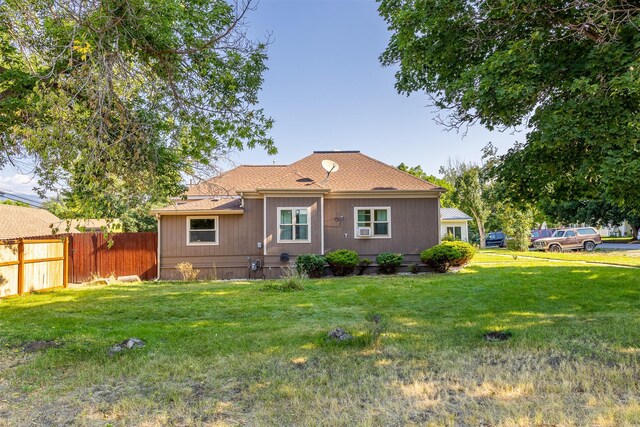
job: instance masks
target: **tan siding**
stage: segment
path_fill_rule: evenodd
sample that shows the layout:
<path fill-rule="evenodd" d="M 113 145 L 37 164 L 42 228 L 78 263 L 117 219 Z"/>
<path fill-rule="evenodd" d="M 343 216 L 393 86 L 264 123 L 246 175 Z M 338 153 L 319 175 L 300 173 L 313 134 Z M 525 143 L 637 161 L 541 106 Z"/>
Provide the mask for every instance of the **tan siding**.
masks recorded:
<path fill-rule="evenodd" d="M 257 258 L 262 257 L 262 250 L 256 246 L 263 241 L 263 209 L 262 200 L 245 200 L 245 213 L 240 215 L 218 215 L 218 237 L 219 245 L 190 246 L 186 244 L 186 216 L 161 216 L 161 256 L 162 278 L 173 278 L 175 273 L 167 271 L 178 263 L 186 261 L 192 263 L 196 268 L 211 267 L 214 262 L 245 269 L 248 262 L 246 257 Z"/>
<path fill-rule="evenodd" d="M 349 249 L 357 251 L 361 255 L 374 256 L 381 252 L 397 252 L 405 254 L 418 254 L 423 250 L 438 243 L 438 199 L 325 199 L 325 252 L 337 249 Z M 392 237 L 388 239 L 354 239 L 354 207 L 391 207 L 391 231 Z M 344 220 L 339 221 L 335 220 L 344 216 Z"/>
<path fill-rule="evenodd" d="M 267 255 L 278 255 L 283 252 L 293 255 L 311 253 L 319 254 L 321 250 L 321 227 L 319 207 L 320 207 L 320 197 L 269 197 L 267 199 Z M 309 216 L 311 243 L 277 243 L 278 229 L 277 207 L 304 207 L 309 208 Z"/>

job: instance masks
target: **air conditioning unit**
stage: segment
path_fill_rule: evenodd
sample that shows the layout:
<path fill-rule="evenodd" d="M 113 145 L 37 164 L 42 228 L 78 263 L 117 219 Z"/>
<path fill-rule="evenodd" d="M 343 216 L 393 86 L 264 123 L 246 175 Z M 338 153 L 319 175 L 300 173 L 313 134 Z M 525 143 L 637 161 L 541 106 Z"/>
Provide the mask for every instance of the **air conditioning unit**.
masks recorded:
<path fill-rule="evenodd" d="M 371 237 L 372 235 L 372 228 L 368 227 L 358 227 L 356 230 L 356 236 L 359 237 Z"/>

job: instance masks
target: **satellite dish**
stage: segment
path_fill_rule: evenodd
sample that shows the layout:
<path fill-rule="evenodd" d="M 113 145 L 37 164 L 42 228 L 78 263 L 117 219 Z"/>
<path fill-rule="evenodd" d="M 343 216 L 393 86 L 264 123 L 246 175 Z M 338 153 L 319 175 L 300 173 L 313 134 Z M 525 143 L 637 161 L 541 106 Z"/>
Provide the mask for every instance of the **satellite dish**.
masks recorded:
<path fill-rule="evenodd" d="M 329 176 L 329 174 L 333 172 L 337 172 L 339 169 L 339 165 L 335 162 L 331 160 L 326 159 L 321 162 L 323 169 L 327 172 L 327 176 Z"/>

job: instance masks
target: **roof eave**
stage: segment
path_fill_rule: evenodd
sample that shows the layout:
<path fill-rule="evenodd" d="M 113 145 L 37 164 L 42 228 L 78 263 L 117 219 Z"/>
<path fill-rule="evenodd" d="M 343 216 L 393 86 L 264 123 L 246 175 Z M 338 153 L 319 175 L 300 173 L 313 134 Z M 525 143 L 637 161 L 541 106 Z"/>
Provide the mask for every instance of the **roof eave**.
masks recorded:
<path fill-rule="evenodd" d="M 202 209 L 180 210 L 175 209 L 171 210 L 159 209 L 154 209 L 150 211 L 150 214 L 155 215 L 200 215 L 206 214 L 213 215 L 233 215 L 244 214 L 244 209 Z"/>

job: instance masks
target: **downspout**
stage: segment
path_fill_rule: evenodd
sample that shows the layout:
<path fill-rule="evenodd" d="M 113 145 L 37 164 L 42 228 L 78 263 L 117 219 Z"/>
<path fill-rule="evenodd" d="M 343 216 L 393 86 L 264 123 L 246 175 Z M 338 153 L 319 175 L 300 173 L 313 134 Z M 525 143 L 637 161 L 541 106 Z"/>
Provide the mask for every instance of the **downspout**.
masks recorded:
<path fill-rule="evenodd" d="M 438 213 L 437 211 L 438 219 L 437 231 L 438 239 L 438 244 L 441 244 L 442 235 L 441 222 L 441 210 L 440 201 L 441 193 L 438 193 Z"/>
<path fill-rule="evenodd" d="M 160 214 L 156 214 L 157 222 L 157 276 L 155 280 L 156 281 L 160 280 L 160 276 L 161 268 L 160 263 L 161 255 L 160 257 L 161 239 L 161 218 Z"/>
<path fill-rule="evenodd" d="M 265 193 L 263 196 L 263 255 L 266 256 L 267 254 L 267 196 Z"/>
<path fill-rule="evenodd" d="M 320 219 L 321 233 L 320 237 L 321 243 L 321 255 L 325 255 L 324 236 L 325 231 L 324 218 L 324 195 L 325 194 L 321 195 L 320 206 Z"/>

